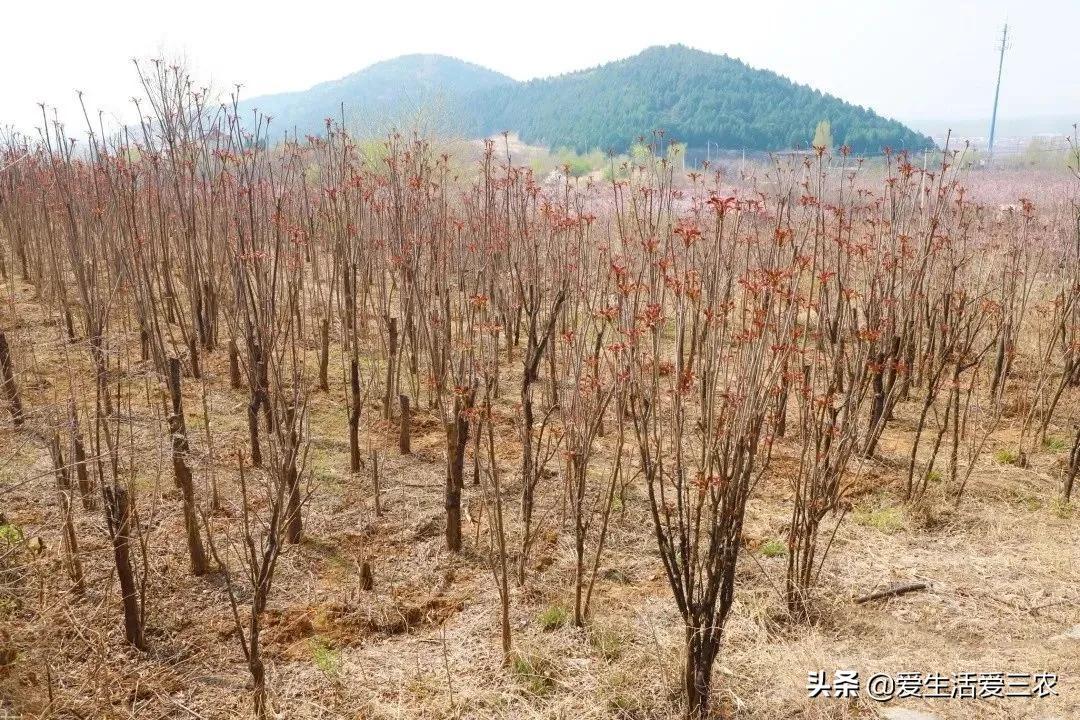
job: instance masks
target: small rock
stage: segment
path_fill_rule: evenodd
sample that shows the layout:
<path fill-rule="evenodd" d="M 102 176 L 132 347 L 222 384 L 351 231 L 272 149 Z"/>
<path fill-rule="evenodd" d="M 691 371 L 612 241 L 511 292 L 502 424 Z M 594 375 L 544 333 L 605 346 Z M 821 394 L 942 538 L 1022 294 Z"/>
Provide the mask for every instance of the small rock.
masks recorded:
<path fill-rule="evenodd" d="M 1058 637 L 1065 639 L 1080 640 L 1080 624 L 1077 624 L 1068 629 L 1059 636 Z"/>

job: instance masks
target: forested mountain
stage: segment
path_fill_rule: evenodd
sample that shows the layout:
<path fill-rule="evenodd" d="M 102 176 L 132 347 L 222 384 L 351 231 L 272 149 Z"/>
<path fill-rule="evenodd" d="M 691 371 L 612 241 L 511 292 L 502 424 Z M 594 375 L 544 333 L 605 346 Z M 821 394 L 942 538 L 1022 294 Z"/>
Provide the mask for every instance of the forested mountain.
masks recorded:
<path fill-rule="evenodd" d="M 244 104 L 274 116 L 275 136 L 295 128 L 302 134 L 322 133 L 324 117 L 338 117 L 342 101 L 352 130 L 379 131 L 389 123 L 407 124 L 420 109 L 429 123 L 437 128 L 477 138 L 510 129 L 528 143 L 585 151 L 593 149 L 625 150 L 637 137 L 662 127 L 668 137 L 696 147 L 711 142 L 723 148 L 767 151 L 809 146 L 819 121 L 828 120 L 835 143 L 849 145 L 858 153 L 876 153 L 884 147 L 920 149 L 934 145 L 931 139 L 893 120 L 768 71 L 753 68 L 736 59 L 679 46 L 652 47 L 635 56 L 566 75 L 523 82 L 457 59 L 435 55 L 411 55 L 380 63 L 338 81 L 318 85 L 307 91 L 256 98 Z"/>
<path fill-rule="evenodd" d="M 300 136 L 325 134 L 325 118 L 341 119 L 343 102 L 348 125 L 353 132 L 380 134 L 391 124 L 402 125 L 415 123 L 421 113 L 427 123 L 461 128 L 461 120 L 453 115 L 459 108 L 460 99 L 489 88 L 516 83 L 512 78 L 480 66 L 454 58 L 433 54 L 412 54 L 377 63 L 341 79 L 319 84 L 307 90 L 256 97 L 241 103 L 242 117 L 250 117 L 253 108 L 271 117 L 271 139 L 276 140 L 295 130 Z"/>
<path fill-rule="evenodd" d="M 894 121 L 766 70 L 755 69 L 738 60 L 678 46 L 652 47 L 633 57 L 594 68 L 557 77 L 496 87 L 476 93 L 468 99 L 483 134 L 505 129 L 516 130 L 525 142 L 570 147 L 580 152 L 594 148 L 624 149 L 635 137 L 661 127 L 668 136 L 696 147 L 710 141 L 728 149 L 773 150 L 809 146 L 818 121 L 829 120 L 834 140 L 861 153 L 876 153 L 883 147 L 919 149 L 933 145 L 932 140 Z"/>

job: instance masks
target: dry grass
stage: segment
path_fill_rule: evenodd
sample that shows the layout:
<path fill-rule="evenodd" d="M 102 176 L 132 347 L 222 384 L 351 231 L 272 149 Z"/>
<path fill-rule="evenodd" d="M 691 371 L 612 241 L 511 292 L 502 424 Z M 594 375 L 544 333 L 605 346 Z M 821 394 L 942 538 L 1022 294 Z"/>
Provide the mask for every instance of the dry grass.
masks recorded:
<path fill-rule="evenodd" d="M 282 556 L 268 614 L 265 639 L 273 706 L 282 718 L 666 718 L 678 715 L 682 627 L 657 559 L 646 502 L 635 486 L 616 510 L 588 631 L 552 621 L 552 608 L 571 605 L 573 549 L 565 538 L 557 479 L 543 487 L 544 520 L 527 585 L 511 589 L 515 655 L 505 663 L 498 645 L 498 599 L 487 565 L 487 519 L 464 523 L 465 551 L 447 554 L 442 538 L 443 431 L 419 402 L 412 457 L 397 456 L 394 429 L 368 409 L 364 444 L 380 453 L 384 513 L 375 517 L 369 473 L 349 476 L 343 393 L 332 380 L 330 394 L 311 393 L 312 499 L 305 516 L 305 540 Z M 870 701 L 808 700 L 805 685 L 809 670 L 1057 672 L 1060 696 L 1041 700 L 904 702 L 941 718 L 1080 718 L 1080 641 L 1061 634 L 1080 621 L 1080 516 L 1055 502 L 1061 452 L 1044 446 L 1027 469 L 992 462 L 989 455 L 1009 443 L 1011 428 L 1003 425 L 976 472 L 960 509 L 934 496 L 915 507 L 899 503 L 910 422 L 903 411 L 881 444 L 882 458 L 865 467 L 849 521 L 842 524 L 822 575 L 815 622 L 809 625 L 785 619 L 779 594 L 785 566 L 783 553 L 760 551 L 772 539 L 786 537 L 788 447 L 782 444 L 772 472 L 750 505 L 736 601 L 717 668 L 720 716 L 756 720 L 873 717 L 884 708 Z M 8 569 L 0 596 L 0 626 L 19 655 L 0 669 L 0 709 L 30 717 L 238 718 L 248 712 L 247 673 L 235 636 L 222 577 L 193 578 L 188 574 L 178 496 L 169 477 L 159 408 L 135 396 L 128 425 L 140 460 L 134 475 L 141 515 L 153 532 L 148 591 L 150 653 L 138 654 L 123 643 L 112 561 L 101 512 L 78 511 L 76 520 L 89 589 L 85 598 L 70 597 L 60 565 L 59 522 L 47 452 L 30 434 L 0 425 L 0 488 L 6 522 L 27 538 L 42 538 L 44 552 L 0 544 Z M 29 287 L 13 292 L 26 407 L 34 410 L 56 405 L 70 377 L 86 382 L 85 352 L 72 351 L 68 360 Z M 220 458 L 244 443 L 243 392 L 228 389 L 226 358 L 221 351 L 206 358 L 217 476 L 226 506 L 213 522 L 222 539 L 236 521 L 230 474 Z M 208 468 L 199 385 L 189 381 L 186 400 L 200 497 L 207 497 Z M 930 580 L 932 590 L 860 606 L 851 599 L 895 580 Z M 506 477 L 512 483 L 516 460 L 511 399 L 497 411 Z M 359 562 L 373 563 L 375 588 L 359 590 Z M 467 484 L 465 499 L 479 515 L 478 494 Z"/>

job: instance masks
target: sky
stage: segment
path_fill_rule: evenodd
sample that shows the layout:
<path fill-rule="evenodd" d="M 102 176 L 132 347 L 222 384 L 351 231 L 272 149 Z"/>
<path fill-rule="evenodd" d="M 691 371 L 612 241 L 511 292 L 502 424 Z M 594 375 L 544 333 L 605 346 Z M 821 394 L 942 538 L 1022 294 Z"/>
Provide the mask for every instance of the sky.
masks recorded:
<path fill-rule="evenodd" d="M 1001 27 L 1007 19 L 1010 31 L 999 112 L 1000 119 L 1053 115 L 1080 119 L 1080 0 L 778 0 L 636 3 L 563 1 L 399 1 L 247 2 L 188 0 L 173 3 L 121 0 L 53 0 L 49 3 L 3 0 L 0 23 L 0 126 L 29 130 L 41 124 L 40 101 L 55 109 L 69 126 L 83 126 L 75 91 L 82 90 L 91 114 L 130 123 L 134 116 L 130 99 L 140 91 L 131 58 L 183 58 L 201 84 L 226 91 L 241 82 L 244 97 L 303 88 L 352 73 L 377 61 L 415 52 L 450 54 L 521 79 L 559 74 L 626 57 L 652 45 L 680 43 L 710 52 L 724 53 L 925 129 L 944 120 L 971 121 L 990 116 Z"/>

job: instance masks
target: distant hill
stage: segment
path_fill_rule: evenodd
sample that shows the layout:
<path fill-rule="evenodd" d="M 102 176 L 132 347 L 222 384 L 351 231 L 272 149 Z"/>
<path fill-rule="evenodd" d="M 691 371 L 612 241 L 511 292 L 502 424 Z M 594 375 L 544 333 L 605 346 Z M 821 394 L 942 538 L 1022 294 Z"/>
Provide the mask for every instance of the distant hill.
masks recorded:
<path fill-rule="evenodd" d="M 569 146 L 579 151 L 600 147 L 623 149 L 635 137 L 655 128 L 663 128 L 669 136 L 694 146 L 717 143 L 724 149 L 775 150 L 809 145 L 818 121 L 829 120 L 835 142 L 848 144 L 859 153 L 876 153 L 884 146 L 919 149 L 933 145 L 932 140 L 896 122 L 766 70 L 758 70 L 725 55 L 715 55 L 681 46 L 653 47 L 633 57 L 562 76 L 488 89 L 470 99 L 484 133 L 506 128 L 516 130 L 527 143 Z"/>
<path fill-rule="evenodd" d="M 412 54 L 377 63 L 338 80 L 318 84 L 306 90 L 255 97 L 240 104 L 241 117 L 246 120 L 254 108 L 271 117 L 271 137 L 276 140 L 295 129 L 301 135 L 325 135 L 325 118 L 340 119 L 344 102 L 346 121 L 352 131 L 382 133 L 391 124 L 401 125 L 414 122 L 419 112 L 447 115 L 457 110 L 459 98 L 487 89 L 516 83 L 512 78 L 483 67 L 454 58 L 435 54 Z M 440 117 L 435 119 L 440 125 L 461 123 L 457 118 Z"/>
<path fill-rule="evenodd" d="M 340 116 L 340 103 L 346 104 L 346 116 L 352 129 L 380 131 L 389 123 L 406 124 L 421 109 L 438 128 L 476 138 L 507 130 L 516 131 L 525 142 L 552 147 L 568 147 L 581 152 L 593 149 L 625 150 L 637 137 L 662 127 L 668 137 L 696 147 L 711 142 L 725 149 L 770 151 L 809 146 L 818 121 L 829 120 L 835 143 L 849 145 L 858 153 L 875 153 L 885 146 L 915 150 L 933 146 L 933 140 L 897 122 L 769 71 L 755 69 L 738 60 L 677 45 L 650 48 L 635 56 L 593 68 L 550 78 L 519 82 L 499 73 L 448 56 L 410 55 L 379 63 L 340 80 L 318 85 L 306 91 L 255 98 L 242 104 L 273 116 L 274 137 L 296 128 L 302 134 L 322 134 L 324 118 Z"/>

